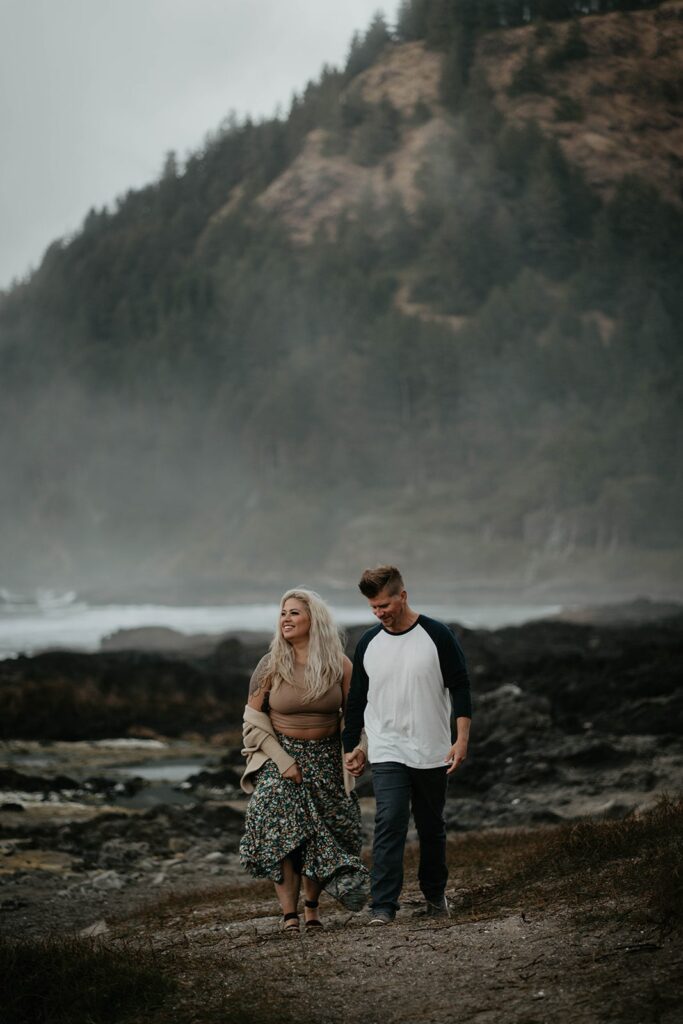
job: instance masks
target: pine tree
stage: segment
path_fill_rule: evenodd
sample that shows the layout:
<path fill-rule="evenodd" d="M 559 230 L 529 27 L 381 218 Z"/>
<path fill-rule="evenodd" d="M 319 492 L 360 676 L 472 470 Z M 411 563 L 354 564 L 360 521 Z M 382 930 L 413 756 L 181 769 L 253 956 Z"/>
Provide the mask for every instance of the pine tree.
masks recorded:
<path fill-rule="evenodd" d="M 400 126 L 401 120 L 399 111 L 393 106 L 387 97 L 383 97 L 381 101 L 370 108 L 367 116 L 356 132 L 351 151 L 351 155 L 355 162 L 365 166 L 370 166 L 376 163 L 395 148 L 400 138 Z"/>
<path fill-rule="evenodd" d="M 374 17 L 364 37 L 355 32 L 352 40 L 345 69 L 345 76 L 348 81 L 361 73 L 373 64 L 381 52 L 391 39 L 385 20 L 382 14 L 378 12 Z"/>
<path fill-rule="evenodd" d="M 446 50 L 451 43 L 455 26 L 455 0 L 431 0 L 427 21 L 426 36 L 426 42 L 428 46 L 434 49 Z"/>
<path fill-rule="evenodd" d="M 397 16 L 396 31 L 397 39 L 401 42 L 408 42 L 424 38 L 427 32 L 429 0 L 401 0 Z"/>

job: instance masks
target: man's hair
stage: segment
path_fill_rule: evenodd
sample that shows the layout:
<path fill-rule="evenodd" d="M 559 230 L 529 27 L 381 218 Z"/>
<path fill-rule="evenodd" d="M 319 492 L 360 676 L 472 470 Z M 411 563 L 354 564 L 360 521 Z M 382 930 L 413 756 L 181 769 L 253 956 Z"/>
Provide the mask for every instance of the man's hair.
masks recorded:
<path fill-rule="evenodd" d="M 383 565 L 372 569 L 366 569 L 362 574 L 361 579 L 358 585 L 360 590 L 365 597 L 371 599 L 375 597 L 386 588 L 392 596 L 399 593 L 404 589 L 404 583 L 400 571 L 394 566 Z"/>

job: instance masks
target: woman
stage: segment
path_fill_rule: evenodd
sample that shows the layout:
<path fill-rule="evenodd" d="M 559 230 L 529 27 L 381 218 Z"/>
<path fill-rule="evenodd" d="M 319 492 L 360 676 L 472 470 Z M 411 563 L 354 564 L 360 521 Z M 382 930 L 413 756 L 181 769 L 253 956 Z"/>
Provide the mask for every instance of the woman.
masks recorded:
<path fill-rule="evenodd" d="M 360 811 L 351 776 L 344 773 L 340 739 L 340 723 L 350 684 L 352 666 L 344 651 L 328 607 L 315 592 L 298 588 L 285 593 L 280 603 L 280 618 L 268 654 L 259 662 L 251 679 L 245 715 L 243 753 L 248 758 L 241 788 L 253 794 L 247 809 L 244 834 L 240 846 L 240 862 L 253 877 L 273 879 L 283 915 L 282 928 L 292 935 L 299 932 L 298 901 L 303 886 L 305 928 L 320 928 L 319 895 L 323 888 L 350 909 L 361 910 L 368 893 L 368 874 L 360 860 L 361 840 Z"/>

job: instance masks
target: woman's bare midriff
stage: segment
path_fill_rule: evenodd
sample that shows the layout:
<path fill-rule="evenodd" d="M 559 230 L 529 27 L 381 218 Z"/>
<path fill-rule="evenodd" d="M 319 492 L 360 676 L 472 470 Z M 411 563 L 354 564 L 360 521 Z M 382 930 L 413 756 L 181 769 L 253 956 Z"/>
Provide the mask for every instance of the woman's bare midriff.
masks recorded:
<path fill-rule="evenodd" d="M 318 740 L 331 737 L 337 735 L 339 731 L 338 723 L 335 723 L 326 728 L 302 729 L 284 729 L 278 728 L 278 732 L 290 738 L 302 740 Z"/>

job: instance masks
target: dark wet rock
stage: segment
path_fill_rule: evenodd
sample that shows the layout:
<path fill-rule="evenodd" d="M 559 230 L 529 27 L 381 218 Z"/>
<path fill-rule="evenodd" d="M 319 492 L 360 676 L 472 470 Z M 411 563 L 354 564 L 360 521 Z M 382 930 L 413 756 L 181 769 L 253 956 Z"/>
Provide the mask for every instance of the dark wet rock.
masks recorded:
<path fill-rule="evenodd" d="M 618 785 L 621 789 L 648 792 L 652 790 L 658 784 L 659 778 L 656 772 L 646 767 L 642 767 L 631 770 L 627 770 L 621 773 L 618 778 Z"/>
<path fill-rule="evenodd" d="M 30 836 L 32 845 L 75 855 L 82 861 L 82 866 L 86 869 L 130 866 L 148 857 L 168 857 L 171 839 L 180 835 L 187 843 L 208 840 L 212 843 L 211 848 L 229 852 L 236 850 L 243 827 L 243 814 L 225 804 L 206 802 L 185 807 L 161 806 L 142 813 L 104 813 L 86 822 L 74 822 L 58 827 L 17 826 L 11 831 L 15 837 Z"/>
<path fill-rule="evenodd" d="M 0 911 L 8 912 L 22 909 L 30 905 L 27 900 L 9 898 L 0 901 Z"/>
<path fill-rule="evenodd" d="M 6 812 L 19 813 L 24 812 L 25 809 L 23 805 L 12 801 L 0 804 L 0 811 Z"/>
<path fill-rule="evenodd" d="M 139 732 L 141 728 L 170 736 L 192 731 L 216 732 L 225 730 L 241 719 L 250 671 L 243 663 L 247 661 L 246 649 L 236 640 L 219 645 L 211 655 L 203 657 L 174 656 L 135 651 L 121 651 L 92 654 L 58 651 L 0 661 L 0 739 L 21 738 L 74 740 L 105 738 Z"/>
<path fill-rule="evenodd" d="M 219 762 L 221 766 L 234 766 L 238 767 L 241 773 L 244 767 L 245 762 L 240 747 L 234 747 L 227 750 L 222 756 Z"/>
<path fill-rule="evenodd" d="M 581 732 L 585 721 L 594 721 L 597 715 L 614 721 L 608 732 L 645 732 L 619 713 L 630 702 L 677 694 L 683 655 L 683 615 L 671 619 L 638 626 L 592 626 L 553 621 L 541 621 L 493 632 L 457 629 L 465 650 L 473 679 L 477 713 L 482 694 L 495 690 L 503 684 L 514 683 L 526 692 L 547 698 L 553 723 L 564 731 Z"/>
<path fill-rule="evenodd" d="M 447 829 L 454 831 L 477 828 L 490 812 L 483 801 L 465 798 L 449 798 L 446 803 L 445 814 Z"/>
<path fill-rule="evenodd" d="M 126 878 L 112 869 L 106 871 L 98 872 L 89 879 L 89 883 L 94 889 L 109 891 L 122 889 L 126 883 Z"/>
<path fill-rule="evenodd" d="M 240 758 L 241 764 L 234 767 L 228 766 L 215 770 L 205 770 L 189 777 L 183 785 L 192 790 L 202 787 L 213 789 L 230 788 L 230 789 L 239 788 L 240 779 L 244 769 L 244 759 Z"/>
<path fill-rule="evenodd" d="M 607 765 L 621 765 L 631 760 L 632 756 L 630 752 L 619 748 L 607 739 L 603 739 L 581 736 L 571 736 L 561 739 L 556 742 L 553 748 L 547 748 L 547 755 L 558 761 L 580 766 Z"/>
<path fill-rule="evenodd" d="M 111 799 L 117 796 L 123 796 L 132 797 L 144 789 L 147 784 L 145 780 L 138 776 L 124 779 L 116 779 L 104 776 L 90 776 L 82 783 L 82 788 L 90 792 L 96 793 Z"/>
<path fill-rule="evenodd" d="M 79 784 L 74 779 L 61 775 L 46 777 L 29 775 L 11 768 L 5 767 L 0 769 L 0 790 L 18 791 L 26 793 L 45 792 L 56 792 L 64 790 L 75 790 L 79 788 Z"/>
<path fill-rule="evenodd" d="M 557 824 L 566 820 L 563 815 L 549 807 L 539 807 L 537 806 L 532 808 L 524 815 L 525 821 L 535 824 Z"/>
<path fill-rule="evenodd" d="M 118 837 L 104 841 L 98 853 L 98 862 L 102 867 L 113 868 L 122 866 L 127 867 L 148 856 L 150 852 L 149 842 L 130 842 Z"/>
<path fill-rule="evenodd" d="M 660 736 L 683 736 L 683 690 L 669 694 L 627 702 L 609 714 L 603 713 L 596 715 L 593 722 L 594 726 L 599 729 L 610 728 L 616 732 L 637 732 Z"/>

